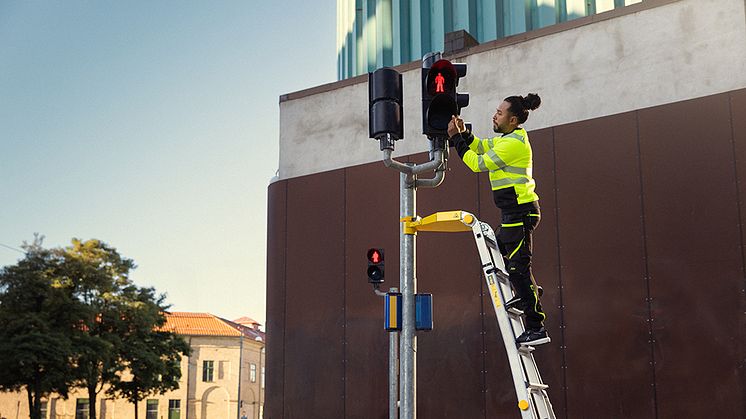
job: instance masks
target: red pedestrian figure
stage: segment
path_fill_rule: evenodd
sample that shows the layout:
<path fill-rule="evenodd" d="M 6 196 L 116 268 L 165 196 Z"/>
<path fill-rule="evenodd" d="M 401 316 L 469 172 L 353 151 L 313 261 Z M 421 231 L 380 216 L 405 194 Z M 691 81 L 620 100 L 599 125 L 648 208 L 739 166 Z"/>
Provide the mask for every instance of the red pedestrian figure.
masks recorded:
<path fill-rule="evenodd" d="M 444 87 L 445 78 L 443 77 L 441 73 L 438 73 L 436 77 L 435 76 L 436 89 L 436 93 L 438 93 L 445 92 Z"/>

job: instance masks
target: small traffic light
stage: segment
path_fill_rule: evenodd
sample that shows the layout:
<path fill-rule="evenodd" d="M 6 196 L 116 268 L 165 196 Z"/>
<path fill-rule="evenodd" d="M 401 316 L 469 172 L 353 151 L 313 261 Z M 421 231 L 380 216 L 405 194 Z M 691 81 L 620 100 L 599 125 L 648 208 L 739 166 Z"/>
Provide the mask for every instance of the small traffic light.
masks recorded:
<path fill-rule="evenodd" d="M 368 267 L 367 269 L 368 283 L 379 284 L 384 282 L 384 254 L 383 249 L 376 248 L 372 248 L 367 251 Z"/>
<path fill-rule="evenodd" d="M 423 58 L 422 71 L 422 113 L 423 133 L 431 139 L 447 137 L 447 128 L 452 115 L 460 115 L 460 110 L 469 105 L 469 93 L 458 93 L 456 89 L 460 78 L 466 75 L 467 68 L 466 64 L 460 63 L 455 64 L 445 59 L 440 59 L 440 53 L 430 53 Z"/>

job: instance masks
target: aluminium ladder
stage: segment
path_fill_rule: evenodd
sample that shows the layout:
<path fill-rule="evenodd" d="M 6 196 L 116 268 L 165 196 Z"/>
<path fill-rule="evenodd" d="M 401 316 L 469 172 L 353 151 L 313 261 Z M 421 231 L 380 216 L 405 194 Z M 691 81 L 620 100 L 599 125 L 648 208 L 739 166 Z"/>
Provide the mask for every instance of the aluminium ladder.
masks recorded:
<path fill-rule="evenodd" d="M 525 329 L 521 317 L 522 311 L 512 308 L 506 311 L 505 304 L 513 295 L 503 258 L 497 247 L 494 231 L 488 224 L 480 221 L 472 214 L 464 211 L 438 212 L 427 217 L 410 220 L 403 219 L 405 232 L 430 231 L 448 232 L 469 231 L 473 233 L 481 261 L 482 268 L 506 351 L 518 400 L 518 405 L 522 419 L 556 419 L 547 393 L 548 385 L 543 383 L 533 355 L 534 346 L 516 345 L 516 339 Z"/>

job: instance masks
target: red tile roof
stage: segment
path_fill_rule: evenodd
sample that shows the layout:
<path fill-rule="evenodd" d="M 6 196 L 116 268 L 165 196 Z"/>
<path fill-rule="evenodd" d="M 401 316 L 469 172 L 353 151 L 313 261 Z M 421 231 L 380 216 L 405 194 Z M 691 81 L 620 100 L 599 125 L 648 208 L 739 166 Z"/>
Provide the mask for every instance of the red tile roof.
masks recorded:
<path fill-rule="evenodd" d="M 161 329 L 183 335 L 202 336 L 244 336 L 257 341 L 264 342 L 266 338 L 265 333 L 255 328 L 250 327 L 230 321 L 208 313 L 176 312 L 166 312 L 166 322 Z M 253 323 L 252 325 L 259 325 L 259 323 Z"/>
<path fill-rule="evenodd" d="M 248 317 L 244 316 L 234 320 L 232 322 L 251 327 L 253 325 L 262 325 L 250 317 Z"/>
<path fill-rule="evenodd" d="M 221 318 L 208 313 L 174 312 L 166 312 L 166 322 L 163 327 L 163 329 L 179 334 L 185 335 L 210 336 L 242 336 L 241 332 Z"/>

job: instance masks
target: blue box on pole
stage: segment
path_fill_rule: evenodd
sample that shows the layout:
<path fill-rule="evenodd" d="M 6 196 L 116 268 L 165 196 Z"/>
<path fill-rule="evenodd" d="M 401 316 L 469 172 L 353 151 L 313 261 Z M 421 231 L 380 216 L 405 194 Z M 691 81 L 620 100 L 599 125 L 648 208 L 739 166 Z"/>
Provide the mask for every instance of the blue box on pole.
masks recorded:
<path fill-rule="evenodd" d="M 390 331 L 400 331 L 402 326 L 402 294 L 398 293 L 390 292 L 386 294 L 385 301 L 385 311 L 384 315 L 385 319 L 385 330 Z"/>
<path fill-rule="evenodd" d="M 424 330 L 428 331 L 433 329 L 433 317 L 432 294 L 416 294 L 415 297 L 416 311 L 415 326 L 416 330 Z"/>

